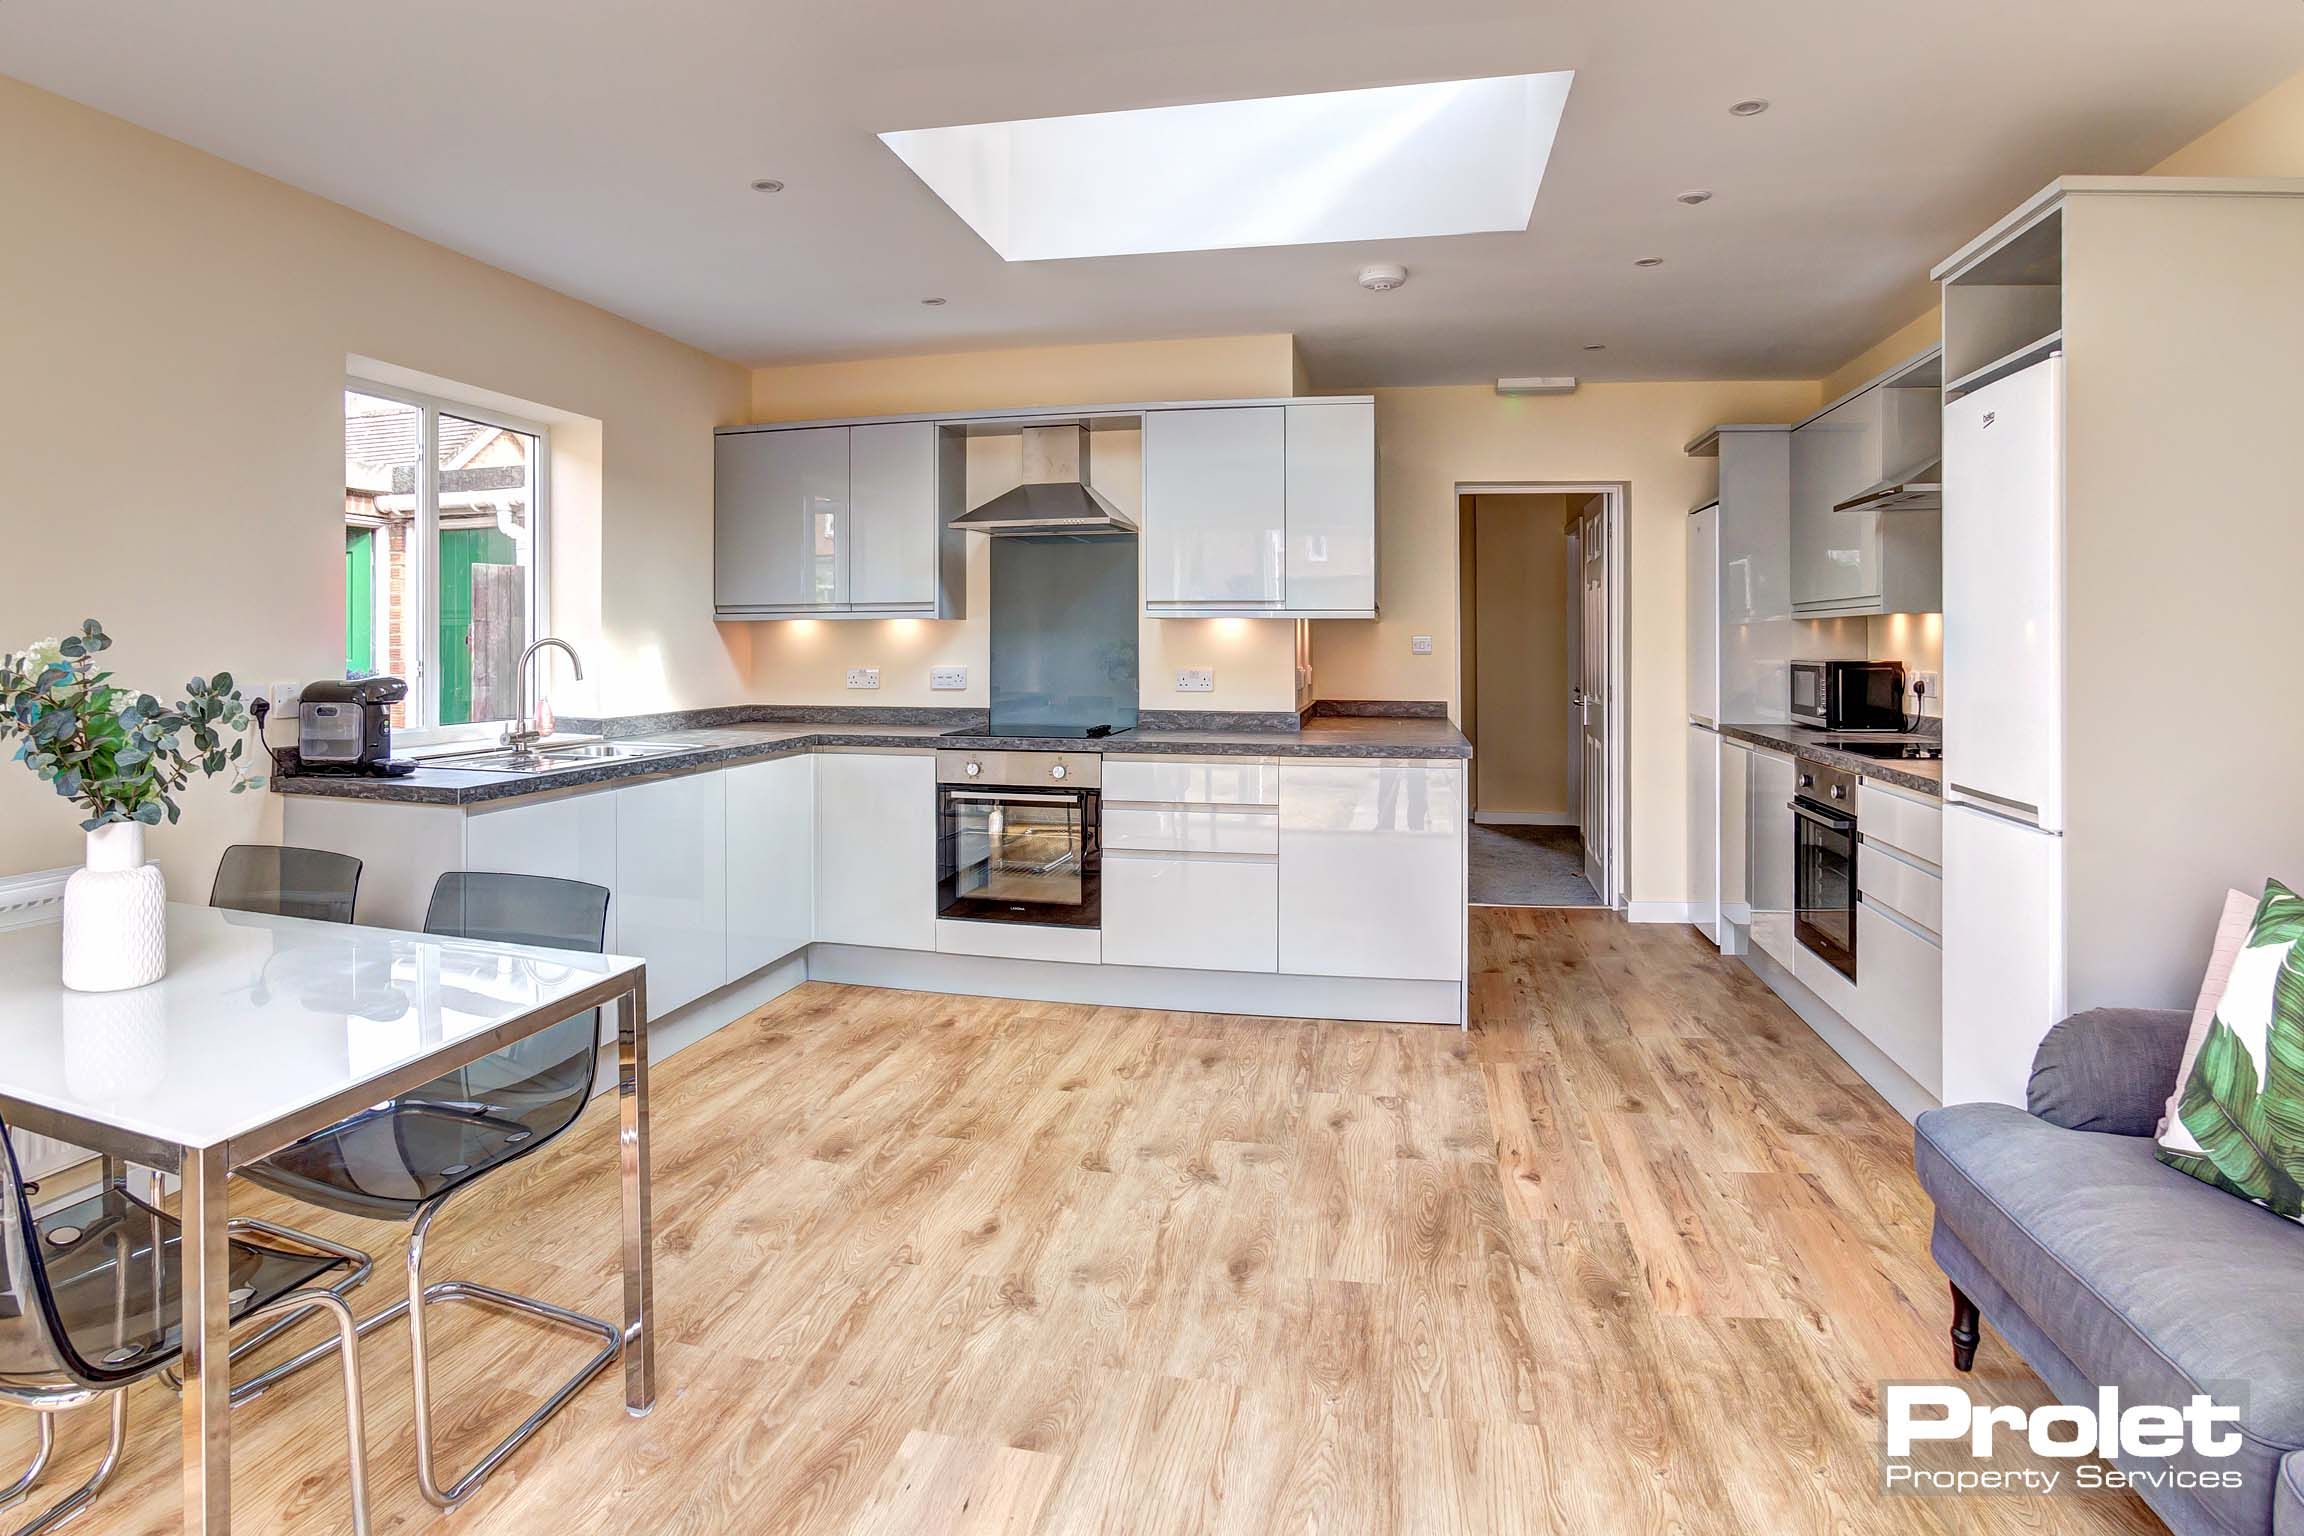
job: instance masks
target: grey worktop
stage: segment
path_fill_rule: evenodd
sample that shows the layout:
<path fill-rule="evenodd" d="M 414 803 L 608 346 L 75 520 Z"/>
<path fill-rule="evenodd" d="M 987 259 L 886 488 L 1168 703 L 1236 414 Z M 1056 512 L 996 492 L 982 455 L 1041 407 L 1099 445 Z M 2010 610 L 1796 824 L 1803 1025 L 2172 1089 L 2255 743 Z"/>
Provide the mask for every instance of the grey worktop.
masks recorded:
<path fill-rule="evenodd" d="M 1798 724 L 1728 724 L 1719 728 L 1724 736 L 1756 746 L 1816 760 L 1858 774 L 1862 777 L 1941 798 L 1942 760 L 1881 760 L 1835 749 L 1834 741 L 1844 739 Z M 1940 728 L 1911 734 L 1865 733 L 1862 741 L 1941 743 Z"/>
<path fill-rule="evenodd" d="M 1167 729 L 1130 732 L 1091 740 L 945 734 L 945 725 L 854 721 L 765 721 L 637 733 L 619 727 L 606 733 L 616 738 L 678 744 L 686 750 L 639 759 L 578 763 L 543 773 L 514 773 L 427 766 L 399 779 L 317 774 L 274 778 L 271 787 L 284 794 L 428 805 L 463 806 L 550 794 L 604 783 L 789 756 L 813 750 L 951 748 L 985 750 L 1094 752 L 1127 755 L 1256 756 L 1308 758 L 1469 758 L 1471 746 L 1446 719 L 1341 717 L 1307 719 L 1298 730 Z"/>

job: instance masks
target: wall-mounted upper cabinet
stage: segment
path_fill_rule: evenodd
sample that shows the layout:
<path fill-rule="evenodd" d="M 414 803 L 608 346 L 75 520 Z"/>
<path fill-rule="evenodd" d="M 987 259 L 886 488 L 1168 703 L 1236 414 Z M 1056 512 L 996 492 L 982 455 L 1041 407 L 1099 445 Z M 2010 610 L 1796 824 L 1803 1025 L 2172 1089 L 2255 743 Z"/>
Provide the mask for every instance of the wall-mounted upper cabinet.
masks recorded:
<path fill-rule="evenodd" d="M 715 611 L 722 619 L 963 617 L 965 596 L 965 536 L 946 528 L 964 496 L 964 443 L 932 421 L 786 429 L 758 428 L 723 431 L 715 436 Z"/>
<path fill-rule="evenodd" d="M 1867 387 L 1799 426 L 1791 435 L 1792 594 L 1796 613 L 1806 618 L 1941 610 L 1941 501 L 1920 490 L 1876 503 L 1861 501 L 1871 492 L 1906 482 L 1934 486 L 1941 439 L 1940 363 L 1934 353 L 1890 378 Z"/>
<path fill-rule="evenodd" d="M 1373 401 L 1341 398 L 1277 404 L 1153 409 L 1144 414 L 1144 612 L 1150 617 L 1375 617 L 1375 443 Z"/>

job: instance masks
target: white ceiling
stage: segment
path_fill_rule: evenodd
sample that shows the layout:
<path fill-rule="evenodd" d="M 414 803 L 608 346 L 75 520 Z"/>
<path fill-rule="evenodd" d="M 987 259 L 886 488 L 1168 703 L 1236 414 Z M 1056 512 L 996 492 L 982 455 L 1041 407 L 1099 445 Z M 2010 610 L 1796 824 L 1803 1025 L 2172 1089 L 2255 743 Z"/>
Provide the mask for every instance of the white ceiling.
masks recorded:
<path fill-rule="evenodd" d="M 1322 386 L 1409 385 L 1569 372 L 1588 378 L 1815 377 L 1923 309 L 1927 267 L 2055 174 L 2137 172 L 2304 66 L 2304 7 L 2293 0 L 1743 0 L 1185 0 L 1119 5 L 1089 0 L 648 0 L 527 0 L 94 5 L 88 0 L 8 0 L 0 6 L 0 70 L 240 162 L 733 359 L 753 363 L 1129 338 L 1293 331 Z M 1556 69 L 1577 75 L 1533 221 L 1525 233 L 1005 264 L 875 138 L 885 130 Z M 1412 281 L 1388 295 L 1358 289 L 1356 269 L 1380 259 L 1408 264 Z M 1727 104 L 1752 95 L 1775 103 L 1764 116 L 1733 119 Z M 1692 209 L 1673 195 L 1700 186 L 1718 195 Z M 762 176 L 786 181 L 781 195 L 748 190 Z"/>

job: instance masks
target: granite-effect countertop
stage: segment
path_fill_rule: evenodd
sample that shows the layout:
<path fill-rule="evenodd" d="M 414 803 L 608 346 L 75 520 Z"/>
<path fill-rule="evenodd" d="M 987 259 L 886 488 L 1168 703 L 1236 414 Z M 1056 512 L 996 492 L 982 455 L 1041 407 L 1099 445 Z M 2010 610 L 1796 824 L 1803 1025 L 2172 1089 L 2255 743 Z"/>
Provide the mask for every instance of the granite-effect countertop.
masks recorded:
<path fill-rule="evenodd" d="M 270 786 L 282 794 L 456 807 L 542 795 L 624 780 L 771 759 L 819 749 L 954 749 L 1089 752 L 1128 755 L 1258 756 L 1309 758 L 1469 759 L 1471 746 L 1447 719 L 1354 717 L 1310 717 L 1299 730 L 1171 729 L 1142 730 L 1091 739 L 946 734 L 942 724 L 794 720 L 641 731 L 611 721 L 608 738 L 680 745 L 682 751 L 635 759 L 581 762 L 539 773 L 516 773 L 427 765 L 399 779 L 327 774 L 274 777 Z M 650 724 L 670 717 L 636 717 Z"/>
<path fill-rule="evenodd" d="M 1942 791 L 1942 759 L 1924 760 L 1877 759 L 1836 749 L 1835 743 L 1846 739 L 1870 742 L 1921 742 L 1941 746 L 1941 736 L 1925 732 L 1912 734 L 1866 733 L 1860 736 L 1839 736 L 1795 724 L 1731 724 L 1720 727 L 1723 736 L 1753 745 L 1811 759 L 1885 783 L 1941 799 Z"/>

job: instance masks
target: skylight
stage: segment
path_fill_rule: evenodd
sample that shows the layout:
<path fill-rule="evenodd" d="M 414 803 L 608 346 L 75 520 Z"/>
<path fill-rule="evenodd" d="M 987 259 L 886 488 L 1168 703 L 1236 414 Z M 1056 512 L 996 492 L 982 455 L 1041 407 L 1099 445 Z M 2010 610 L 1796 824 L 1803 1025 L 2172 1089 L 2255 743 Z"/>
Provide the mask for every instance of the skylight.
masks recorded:
<path fill-rule="evenodd" d="M 882 133 L 881 139 L 1005 260 L 1020 261 L 1514 231 L 1527 227 L 1574 74 L 1553 72 Z"/>

